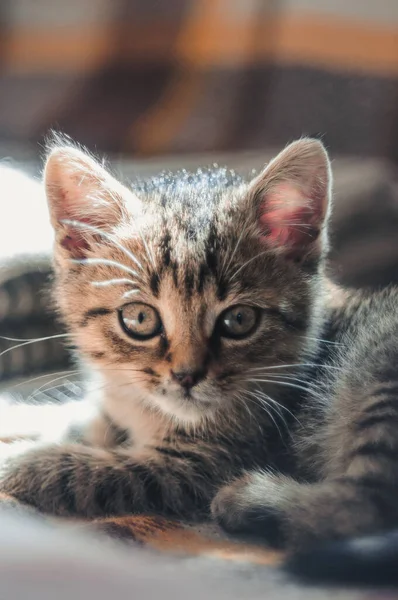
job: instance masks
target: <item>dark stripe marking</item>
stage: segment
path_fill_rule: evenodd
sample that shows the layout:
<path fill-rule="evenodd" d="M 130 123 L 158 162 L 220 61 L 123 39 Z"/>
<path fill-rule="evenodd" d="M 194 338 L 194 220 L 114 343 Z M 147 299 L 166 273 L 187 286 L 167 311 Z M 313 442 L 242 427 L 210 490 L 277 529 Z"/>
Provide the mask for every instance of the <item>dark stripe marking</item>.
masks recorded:
<path fill-rule="evenodd" d="M 113 312 L 113 311 L 107 308 L 101 307 L 97 308 L 94 308 L 87 311 L 84 314 L 80 324 L 81 327 L 85 327 L 91 319 L 101 316 L 104 316 L 109 314 Z"/>
<path fill-rule="evenodd" d="M 158 274 L 157 273 L 153 273 L 150 279 L 150 288 L 154 296 L 157 297 L 159 296 L 160 279 Z"/>
<path fill-rule="evenodd" d="M 165 332 L 162 332 L 160 336 L 159 337 L 159 353 L 160 357 L 164 357 L 168 351 L 169 349 L 169 342 Z"/>
<path fill-rule="evenodd" d="M 166 508 L 164 505 L 164 495 L 162 487 L 156 473 L 152 472 L 148 466 L 135 464 L 132 469 L 132 473 L 139 481 L 144 492 L 145 498 L 142 502 L 146 504 L 146 509 L 159 511 Z"/>
<path fill-rule="evenodd" d="M 397 460 L 398 456 L 398 448 L 394 448 L 382 441 L 376 443 L 366 442 L 351 452 L 351 457 L 353 458 L 357 456 L 362 456 L 379 458 L 382 457 L 388 458 L 393 460 Z"/>
<path fill-rule="evenodd" d="M 197 289 L 198 293 L 202 293 L 204 288 L 204 286 L 206 279 L 209 275 L 209 270 L 206 264 L 202 263 L 200 266 L 199 270 L 198 277 Z"/>
<path fill-rule="evenodd" d="M 112 345 L 112 349 L 121 354 L 126 355 L 136 355 L 143 352 L 145 350 L 141 345 L 140 347 L 134 346 L 124 340 L 112 331 L 108 329 L 107 336 L 110 341 Z"/>
<path fill-rule="evenodd" d="M 145 368 L 141 370 L 143 371 L 143 372 L 149 375 L 159 377 L 159 375 L 151 368 Z"/>
<path fill-rule="evenodd" d="M 178 288 L 178 266 L 176 262 L 175 261 L 171 263 L 172 274 L 173 282 L 175 287 Z"/>
<path fill-rule="evenodd" d="M 196 468 L 200 467 L 200 470 L 206 473 L 210 472 L 209 471 L 209 463 L 208 458 L 204 456 L 192 451 L 185 450 L 185 451 L 170 448 L 162 447 L 156 447 L 156 450 L 162 454 L 175 458 L 178 458 L 189 463 Z"/>
<path fill-rule="evenodd" d="M 374 396 L 388 395 L 390 398 L 394 395 L 397 401 L 398 397 L 398 385 L 395 381 L 394 384 L 391 386 L 384 385 L 376 389 L 373 393 Z"/>
<path fill-rule="evenodd" d="M 170 264 L 171 258 L 171 250 L 170 245 L 171 237 L 169 233 L 167 232 L 163 238 L 160 245 L 163 255 L 163 263 L 167 268 Z"/>
<path fill-rule="evenodd" d="M 377 425 L 383 425 L 387 426 L 392 425 L 396 427 L 398 419 L 398 414 L 384 413 L 368 416 L 359 420 L 355 423 L 355 427 L 359 432 Z"/>
<path fill-rule="evenodd" d="M 389 397 L 381 400 L 372 404 L 368 407 L 364 408 L 363 413 L 369 415 L 376 411 L 377 412 L 384 409 L 391 409 L 398 412 L 398 397 Z"/>
<path fill-rule="evenodd" d="M 106 353 L 104 352 L 92 352 L 91 351 L 90 356 L 95 359 L 100 359 L 104 357 L 105 357 Z"/>
<path fill-rule="evenodd" d="M 227 281 L 225 277 L 221 277 L 217 282 L 217 296 L 220 301 L 224 301 L 226 299 L 228 292 L 229 288 L 228 287 Z"/>
<path fill-rule="evenodd" d="M 188 298 L 191 297 L 194 289 L 194 275 L 192 271 L 187 271 L 185 275 L 185 283 L 186 293 Z"/>

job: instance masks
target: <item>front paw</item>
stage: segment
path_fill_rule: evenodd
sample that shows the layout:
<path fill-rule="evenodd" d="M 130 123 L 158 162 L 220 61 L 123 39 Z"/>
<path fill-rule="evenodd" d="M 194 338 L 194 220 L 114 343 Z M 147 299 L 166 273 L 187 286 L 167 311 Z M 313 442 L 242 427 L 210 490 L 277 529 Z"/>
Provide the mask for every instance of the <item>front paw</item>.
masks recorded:
<path fill-rule="evenodd" d="M 285 542 L 283 511 L 278 504 L 278 491 L 280 487 L 279 478 L 271 474 L 252 472 L 245 475 L 220 489 L 213 501 L 211 507 L 212 515 L 222 528 L 229 533 L 260 537 L 272 546 L 281 547 Z"/>
<path fill-rule="evenodd" d="M 22 503 L 35 508 L 42 512 L 57 514 L 69 514 L 65 503 L 65 490 L 61 483 L 66 483 L 67 471 L 62 475 L 59 462 L 55 459 L 59 451 L 59 447 L 55 445 L 45 445 L 31 444 L 27 446 L 22 446 L 12 449 L 1 463 L 0 468 L 0 493 L 7 494 Z"/>

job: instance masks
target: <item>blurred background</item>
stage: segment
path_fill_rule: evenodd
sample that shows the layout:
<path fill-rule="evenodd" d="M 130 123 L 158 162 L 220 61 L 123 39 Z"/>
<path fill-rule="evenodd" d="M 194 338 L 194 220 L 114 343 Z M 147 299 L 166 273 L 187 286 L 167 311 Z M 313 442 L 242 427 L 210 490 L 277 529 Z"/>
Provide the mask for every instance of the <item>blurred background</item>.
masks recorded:
<path fill-rule="evenodd" d="M 0 140 L 7 147 L 36 153 L 36 145 L 52 126 L 61 129 L 85 144 L 102 152 L 144 156 L 262 149 L 274 145 L 279 146 L 302 134 L 321 135 L 333 153 L 379 156 L 398 161 L 398 0 L 160 0 L 0 0 Z"/>
<path fill-rule="evenodd" d="M 63 131 L 101 156 L 106 155 L 123 176 L 146 175 L 164 168 L 194 167 L 217 162 L 246 172 L 259 167 L 288 142 L 304 134 L 322 138 L 332 157 L 335 175 L 335 206 L 332 227 L 332 275 L 344 284 L 380 286 L 398 280 L 398 0 L 149 0 L 0 0 L 0 165 L 17 167 L 38 177 L 45 136 L 51 128 Z M 0 175 L 0 328 L 3 335 L 25 336 L 43 335 L 58 330 L 49 314 L 48 301 L 42 290 L 49 276 L 51 239 L 40 189 L 36 187 L 37 201 L 34 205 L 28 184 L 22 189 Z M 0 358 L 0 378 L 43 363 L 26 346 L 18 359 L 16 349 Z M 65 359 L 59 344 L 48 348 L 55 365 Z"/>

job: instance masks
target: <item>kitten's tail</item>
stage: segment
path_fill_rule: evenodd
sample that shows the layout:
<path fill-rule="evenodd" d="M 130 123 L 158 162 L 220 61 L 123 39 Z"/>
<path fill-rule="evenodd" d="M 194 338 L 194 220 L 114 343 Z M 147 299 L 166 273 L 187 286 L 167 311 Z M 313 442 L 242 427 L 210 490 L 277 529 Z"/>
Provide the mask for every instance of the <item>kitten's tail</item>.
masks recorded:
<path fill-rule="evenodd" d="M 289 558 L 285 566 L 288 572 L 303 580 L 317 582 L 377 585 L 398 585 L 398 530 L 386 534 L 330 543 L 320 547 L 298 553 Z"/>

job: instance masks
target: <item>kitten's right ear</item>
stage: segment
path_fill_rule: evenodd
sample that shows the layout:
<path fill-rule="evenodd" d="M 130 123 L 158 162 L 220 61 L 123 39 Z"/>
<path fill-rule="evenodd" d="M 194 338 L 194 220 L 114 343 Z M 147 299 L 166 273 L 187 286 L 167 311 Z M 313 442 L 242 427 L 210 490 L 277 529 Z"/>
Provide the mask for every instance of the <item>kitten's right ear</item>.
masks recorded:
<path fill-rule="evenodd" d="M 46 163 L 44 173 L 44 182 L 49 208 L 51 221 L 55 231 L 57 243 L 73 258 L 81 258 L 98 238 L 94 230 L 108 232 L 122 222 L 126 214 L 126 206 L 140 204 L 138 200 L 131 191 L 121 184 L 113 177 L 96 161 L 84 152 L 74 147 L 66 146 L 59 146 L 50 151 Z"/>
<path fill-rule="evenodd" d="M 251 198 L 257 212 L 256 217 L 263 241 L 269 248 L 290 258 L 300 261 L 308 256 L 320 256 L 327 248 L 327 225 L 330 208 L 332 177 L 328 155 L 322 143 L 315 139 L 303 138 L 286 147 L 277 157 L 272 160 L 251 184 Z"/>

